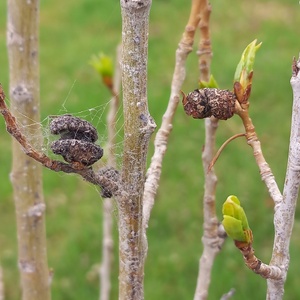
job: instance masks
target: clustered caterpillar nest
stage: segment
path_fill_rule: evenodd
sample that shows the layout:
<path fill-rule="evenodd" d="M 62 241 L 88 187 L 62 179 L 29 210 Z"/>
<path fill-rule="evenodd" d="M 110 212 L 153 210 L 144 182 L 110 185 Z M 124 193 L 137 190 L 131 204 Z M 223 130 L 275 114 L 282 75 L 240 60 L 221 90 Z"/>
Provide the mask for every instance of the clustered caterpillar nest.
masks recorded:
<path fill-rule="evenodd" d="M 105 176 L 107 179 L 107 184 L 104 188 L 104 186 L 102 186 L 102 197 L 109 198 L 111 198 L 117 191 L 119 187 L 114 183 L 120 182 L 120 173 L 115 169 L 111 167 L 104 167 L 106 168 L 102 168 L 96 173 L 100 176 Z"/>
<path fill-rule="evenodd" d="M 76 163 L 80 163 L 88 170 L 87 175 L 84 175 L 84 178 L 91 182 L 100 186 L 102 191 L 102 196 L 106 198 L 110 198 L 114 195 L 117 195 L 120 191 L 120 175 L 118 171 L 111 167 L 106 167 L 102 168 L 96 172 L 92 171 L 91 165 L 98 161 L 103 155 L 103 150 L 100 146 L 95 144 L 98 139 L 97 129 L 87 121 L 69 114 L 65 114 L 52 119 L 50 123 L 50 132 L 56 135 L 60 135 L 60 139 L 52 142 L 50 147 L 54 154 L 61 155 L 65 161 L 71 164 Z"/>
<path fill-rule="evenodd" d="M 50 129 L 51 133 L 57 135 L 57 134 L 61 135 L 61 139 L 73 139 L 82 140 L 94 143 L 98 140 L 98 136 L 97 131 L 94 126 L 93 126 L 87 121 L 77 117 L 75 117 L 70 114 L 67 114 L 53 118 L 50 124 Z"/>
<path fill-rule="evenodd" d="M 21 124 L 17 121 L 16 117 L 12 115 L 5 102 L 5 95 L 0 83 L 0 111 L 5 120 L 7 130 L 19 143 L 22 146 L 24 153 L 47 168 L 56 172 L 63 172 L 68 174 L 72 173 L 80 175 L 83 179 L 101 188 L 103 196 L 109 198 L 113 196 L 118 196 L 123 193 L 122 182 L 118 171 L 111 168 L 103 168 L 94 172 L 92 165 L 103 156 L 103 149 L 94 143 L 98 140 L 98 135 L 96 129 L 88 122 L 77 117 L 67 114 L 56 117 L 50 117 L 51 119 L 49 127 L 52 134 L 61 136 L 57 141 L 51 143 L 50 147 L 55 154 L 62 155 L 66 162 L 52 159 L 46 154 L 39 149 L 40 143 L 40 134 L 38 134 L 38 139 L 39 145 L 36 146 L 32 144 L 33 139 L 32 136 L 38 123 L 34 123 L 27 125 L 26 120 Z M 28 139 L 28 131 L 31 135 Z M 29 130 L 24 133 L 24 129 Z"/>
<path fill-rule="evenodd" d="M 98 135 L 96 130 L 90 123 L 86 121 L 68 114 L 54 118 L 50 123 L 50 132 L 56 135 L 60 135 L 60 139 L 51 143 L 51 148 L 54 153 L 63 157 L 66 162 L 71 163 L 78 162 L 86 166 L 90 166 L 100 159 L 103 155 L 103 150 L 100 146 L 95 144 L 98 138 Z"/>
<path fill-rule="evenodd" d="M 235 103 L 237 99 L 234 93 L 228 90 L 222 90 L 214 88 L 204 88 L 202 89 L 196 89 L 185 96 L 182 101 L 186 114 L 191 116 L 197 119 L 201 119 L 213 116 L 220 120 L 225 120 L 232 117 L 235 111 Z"/>

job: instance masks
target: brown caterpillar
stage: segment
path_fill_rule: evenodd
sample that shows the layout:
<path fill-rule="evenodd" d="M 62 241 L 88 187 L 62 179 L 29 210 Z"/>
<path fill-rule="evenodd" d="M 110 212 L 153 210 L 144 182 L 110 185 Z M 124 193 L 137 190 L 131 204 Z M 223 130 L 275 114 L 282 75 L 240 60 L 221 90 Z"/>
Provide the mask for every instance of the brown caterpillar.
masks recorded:
<path fill-rule="evenodd" d="M 197 89 L 191 92 L 184 96 L 182 101 L 184 109 L 187 115 L 191 116 L 197 119 L 201 119 L 213 116 L 220 120 L 225 120 L 232 117 L 235 111 L 235 103 L 237 99 L 234 93 L 228 90 L 222 90 L 214 88 L 204 88 L 202 89 Z"/>

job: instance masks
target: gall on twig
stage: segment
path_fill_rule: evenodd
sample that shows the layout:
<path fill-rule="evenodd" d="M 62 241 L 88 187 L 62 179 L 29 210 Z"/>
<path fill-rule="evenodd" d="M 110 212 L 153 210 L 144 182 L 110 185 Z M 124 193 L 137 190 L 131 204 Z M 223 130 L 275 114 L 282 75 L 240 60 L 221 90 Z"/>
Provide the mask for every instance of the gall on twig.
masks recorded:
<path fill-rule="evenodd" d="M 223 90 L 215 88 L 204 88 L 202 89 L 196 89 L 186 95 L 181 91 L 183 97 L 182 101 L 184 109 L 187 115 L 191 116 L 196 119 L 201 119 L 209 117 L 214 117 L 219 120 L 226 120 L 230 118 L 234 115 L 235 111 L 237 98 L 235 94 L 228 90 Z M 208 168 L 208 172 L 210 172 L 221 153 L 228 144 L 233 140 L 238 137 L 245 136 L 243 132 L 242 134 L 237 134 L 227 140 L 221 147 L 213 158 Z"/>
<path fill-rule="evenodd" d="M 234 93 L 228 90 L 223 90 L 215 88 L 205 88 L 201 89 L 196 89 L 186 95 L 182 92 L 183 96 L 182 102 L 184 109 L 187 115 L 191 116 L 196 119 L 201 119 L 213 116 L 217 119 L 222 120 L 226 120 L 230 118 L 234 115 L 235 111 L 235 104 L 237 99 Z"/>

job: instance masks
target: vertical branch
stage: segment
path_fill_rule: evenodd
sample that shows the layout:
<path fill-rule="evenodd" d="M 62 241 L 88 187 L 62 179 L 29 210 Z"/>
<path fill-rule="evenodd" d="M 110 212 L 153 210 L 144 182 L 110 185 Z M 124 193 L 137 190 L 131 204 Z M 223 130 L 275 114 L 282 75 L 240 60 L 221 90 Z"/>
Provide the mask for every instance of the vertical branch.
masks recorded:
<path fill-rule="evenodd" d="M 205 119 L 205 144 L 202 156 L 205 180 L 203 204 L 204 220 L 202 241 L 203 245 L 203 252 L 199 261 L 199 271 L 194 299 L 196 300 L 207 299 L 209 286 L 211 279 L 211 271 L 215 257 L 220 250 L 220 246 L 224 240 L 219 237 L 218 231 L 219 223 L 216 215 L 215 202 L 215 194 L 217 182 L 217 178 L 213 168 L 212 168 L 210 172 L 207 171 L 210 163 L 214 156 L 216 132 L 218 125 L 218 120 L 213 117 Z M 201 36 L 199 44 L 199 49 L 197 53 L 199 58 L 200 81 L 209 81 L 210 73 L 210 66 L 212 54 L 209 25 L 211 7 L 207 0 L 202 0 L 201 19 L 199 26 Z"/>
<path fill-rule="evenodd" d="M 100 268 L 100 300 L 109 300 L 110 296 L 111 284 L 111 269 L 112 263 L 113 241 L 112 233 L 113 223 L 112 211 L 113 207 L 113 200 L 110 198 L 104 198 L 103 203 L 103 232 L 102 255 L 102 262 Z M 120 58 L 120 51 L 121 49 L 118 45 L 117 50 L 117 55 L 114 76 L 112 91 L 113 97 L 110 102 L 110 106 L 109 111 L 107 116 L 108 134 L 108 139 L 107 143 L 108 149 L 108 166 L 116 168 L 116 157 L 115 153 L 116 135 L 116 118 L 119 105 L 119 101 L 120 75 L 120 68 L 119 64 Z"/>
<path fill-rule="evenodd" d="M 0 300 L 4 300 L 4 279 L 3 272 L 1 266 L 0 267 Z"/>
<path fill-rule="evenodd" d="M 109 300 L 110 296 L 111 286 L 111 268 L 112 262 L 113 242 L 112 233 L 113 221 L 111 213 L 112 209 L 112 199 L 108 198 L 104 198 L 103 203 L 103 228 L 102 251 L 102 260 L 100 268 L 100 295 L 99 300 Z"/>
<path fill-rule="evenodd" d="M 193 0 L 192 3 L 189 19 L 184 32 L 178 46 L 176 53 L 176 60 L 171 87 L 171 93 L 167 109 L 162 118 L 162 124 L 156 135 L 154 143 L 155 149 L 154 155 L 152 157 L 150 166 L 147 172 L 147 179 L 145 183 L 145 187 L 143 199 L 144 207 L 143 211 L 144 219 L 144 227 L 146 228 L 148 225 L 150 214 L 154 204 L 155 197 L 158 187 L 161 174 L 162 163 L 164 155 L 167 149 L 168 138 L 171 132 L 173 126 L 172 124 L 174 115 L 178 105 L 180 89 L 185 78 L 185 63 L 188 55 L 192 50 L 194 42 L 194 37 L 200 18 L 200 9 L 201 1 L 197 0 Z"/>
<path fill-rule="evenodd" d="M 282 280 L 275 280 L 267 279 L 268 286 L 267 299 L 282 299 L 284 291 L 284 285 L 289 265 L 289 246 L 294 220 L 295 210 L 299 191 L 300 177 L 300 106 L 300 57 L 298 61 L 294 60 L 293 65 L 293 74 L 290 82 L 293 90 L 293 103 L 292 118 L 290 140 L 288 162 L 283 193 L 283 200 L 275 205 L 274 223 L 275 229 L 275 236 L 272 257 L 270 264 L 280 267 L 284 274 Z"/>
<path fill-rule="evenodd" d="M 118 199 L 119 211 L 119 299 L 144 299 L 143 285 L 144 273 L 144 262 L 145 254 L 144 231 L 142 227 L 142 219 L 143 205 L 142 200 L 145 178 L 146 159 L 150 137 L 155 128 L 155 124 L 150 115 L 148 110 L 147 91 L 147 69 L 148 47 L 148 34 L 149 16 L 151 4 L 151 0 L 143 0 L 139 1 L 131 0 L 121 0 L 122 26 L 122 60 L 121 64 L 122 76 L 124 121 L 124 142 L 122 171 L 123 193 Z"/>
<path fill-rule="evenodd" d="M 211 11 L 211 4 L 207 1 L 201 1 L 201 17 L 200 21 L 198 25 L 200 32 L 200 37 L 197 54 L 198 56 L 198 61 L 200 74 L 199 81 L 209 81 L 210 75 L 210 67 L 212 55 L 212 50 L 211 45 L 210 34 L 209 23 Z"/>
<path fill-rule="evenodd" d="M 108 156 L 108 165 L 114 167 L 116 167 L 116 157 L 115 153 L 116 137 L 116 122 L 117 112 L 119 108 L 119 91 L 121 83 L 120 65 L 121 55 L 121 47 L 120 44 L 117 48 L 115 69 L 114 74 L 113 85 L 112 90 L 111 92 L 113 96 L 110 102 L 110 104 L 109 111 L 107 116 L 108 132 L 108 139 L 107 143 L 109 155 Z"/>
<path fill-rule="evenodd" d="M 50 279 L 47 262 L 46 240 L 45 233 L 45 206 L 42 188 L 42 171 L 40 165 L 24 154 L 19 144 L 13 140 L 13 164 L 11 174 L 11 180 L 13 185 L 15 206 L 16 210 L 19 259 L 18 263 L 21 276 L 22 300 L 45 300 L 50 299 Z M 22 125 L 30 129 L 28 134 L 40 135 L 39 141 L 42 142 L 38 123 L 40 118 L 39 111 L 39 51 L 38 42 L 39 0 L 28 1 L 16 0 L 8 0 L 7 42 L 9 57 L 10 81 L 10 97 L 12 105 L 12 111 Z"/>

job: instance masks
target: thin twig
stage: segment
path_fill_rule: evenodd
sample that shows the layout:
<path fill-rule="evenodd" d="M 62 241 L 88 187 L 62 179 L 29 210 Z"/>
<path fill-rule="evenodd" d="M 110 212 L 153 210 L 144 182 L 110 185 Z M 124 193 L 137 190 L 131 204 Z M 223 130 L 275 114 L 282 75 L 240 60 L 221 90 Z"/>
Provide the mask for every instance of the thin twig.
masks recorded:
<path fill-rule="evenodd" d="M 3 271 L 0 265 L 0 300 L 4 300 L 4 280 Z"/>
<path fill-rule="evenodd" d="M 247 102 L 245 106 L 246 109 L 241 108 L 236 101 L 236 109 L 235 113 L 242 119 L 245 130 L 245 134 L 247 141 L 248 145 L 252 147 L 254 156 L 257 164 L 259 168 L 261 177 L 265 183 L 268 189 L 270 195 L 276 205 L 282 202 L 282 195 L 279 189 L 274 176 L 270 167 L 265 159 L 261 148 L 261 144 L 259 140 L 253 123 L 249 115 L 248 107 L 249 105 Z"/>
<path fill-rule="evenodd" d="M 102 250 L 102 259 L 99 271 L 100 275 L 100 293 L 99 300 L 110 300 L 111 280 L 112 255 L 113 253 L 113 241 L 112 234 L 113 220 L 111 212 L 113 203 L 112 199 L 108 198 L 104 198 L 103 203 L 103 227 Z"/>
<path fill-rule="evenodd" d="M 161 126 L 156 135 L 154 143 L 155 150 L 151 160 L 150 166 L 147 172 L 147 176 L 144 189 L 143 202 L 144 205 L 143 210 L 143 226 L 147 229 L 151 211 L 154 205 L 155 197 L 158 189 L 162 166 L 162 161 L 167 149 L 168 139 L 173 127 L 172 123 L 179 101 L 179 95 L 181 87 L 185 78 L 185 64 L 187 57 L 192 50 L 195 32 L 200 19 L 199 11 L 200 1 L 198 0 L 193 0 L 189 19 L 184 32 L 176 50 L 176 61 L 171 86 L 171 91 L 168 106 L 163 116 Z"/>
<path fill-rule="evenodd" d="M 245 136 L 245 133 L 238 133 L 240 134 L 236 134 L 225 141 L 219 149 L 213 158 L 209 165 L 207 173 L 208 172 L 210 172 L 212 168 L 215 164 L 221 153 L 228 144 L 235 139 L 239 137 Z"/>
<path fill-rule="evenodd" d="M 277 280 L 282 278 L 282 270 L 278 267 L 274 266 L 270 266 L 264 263 L 260 260 L 254 255 L 254 250 L 252 246 L 252 243 L 248 243 L 236 241 L 235 242 L 236 247 L 240 250 L 243 256 L 246 266 L 254 272 L 264 278 Z"/>
<path fill-rule="evenodd" d="M 112 235 L 113 221 L 112 213 L 111 213 L 113 206 L 113 200 L 109 198 L 104 198 L 103 203 L 103 230 L 102 253 L 102 260 L 100 268 L 100 300 L 109 300 L 110 296 L 111 284 L 111 271 L 112 265 L 113 245 L 114 243 Z M 119 105 L 119 92 L 121 81 L 120 67 L 119 63 L 121 55 L 121 47 L 118 45 L 117 50 L 116 61 L 113 84 L 111 88 L 111 92 L 113 96 L 110 102 L 109 112 L 107 116 L 108 134 L 107 146 L 108 150 L 108 165 L 116 169 L 116 156 L 115 152 L 116 138 L 116 120 L 117 112 Z"/>
<path fill-rule="evenodd" d="M 225 239 L 225 236 L 219 236 L 219 222 L 217 218 L 215 206 L 215 197 L 217 178 L 213 168 L 212 167 L 211 172 L 207 173 L 208 166 L 213 157 L 215 147 L 216 131 L 218 127 L 218 120 L 213 117 L 205 119 L 205 144 L 202 156 L 203 166 L 205 178 L 203 204 L 203 212 L 204 216 L 203 225 L 204 232 L 202 238 L 203 248 L 203 252 L 199 260 L 199 270 L 194 300 L 203 300 L 208 298 L 208 291 L 211 279 L 211 273 L 215 257 L 220 251 Z M 201 0 L 201 10 L 199 13 L 201 16 L 201 22 L 199 22 L 199 29 L 201 34 L 201 38 L 198 47 L 199 49 L 197 53 L 199 57 L 198 62 L 200 74 L 199 80 L 208 82 L 210 75 L 210 66 L 212 54 L 209 25 L 211 7 L 207 0 Z"/>
<path fill-rule="evenodd" d="M 227 300 L 234 296 L 235 292 L 235 289 L 233 288 L 231 288 L 226 294 L 222 295 L 221 299 L 219 300 Z"/>

